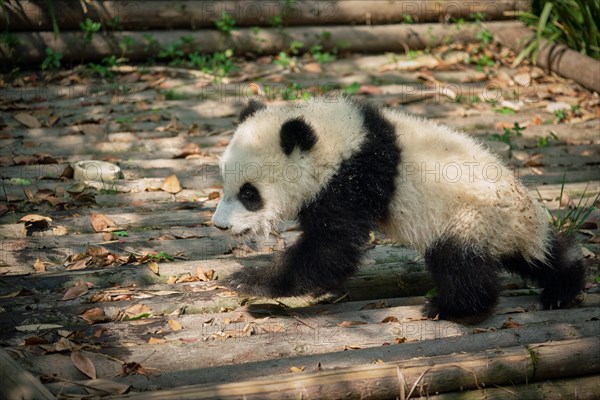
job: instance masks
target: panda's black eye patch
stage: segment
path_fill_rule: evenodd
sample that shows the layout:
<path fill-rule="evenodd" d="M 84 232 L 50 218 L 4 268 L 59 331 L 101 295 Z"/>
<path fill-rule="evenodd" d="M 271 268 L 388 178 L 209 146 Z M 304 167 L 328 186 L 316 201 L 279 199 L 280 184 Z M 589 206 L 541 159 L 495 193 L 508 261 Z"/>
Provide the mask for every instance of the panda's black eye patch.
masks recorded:
<path fill-rule="evenodd" d="M 250 183 L 245 183 L 240 189 L 238 197 L 241 202 L 248 211 L 256 211 L 260 210 L 263 206 L 263 202 L 259 192 L 255 186 Z"/>

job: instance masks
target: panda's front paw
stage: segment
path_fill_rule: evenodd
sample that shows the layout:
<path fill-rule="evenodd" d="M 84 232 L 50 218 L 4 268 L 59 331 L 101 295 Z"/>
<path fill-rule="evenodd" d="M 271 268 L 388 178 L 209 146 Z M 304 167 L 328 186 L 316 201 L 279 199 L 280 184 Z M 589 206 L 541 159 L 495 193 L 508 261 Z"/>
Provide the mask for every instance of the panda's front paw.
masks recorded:
<path fill-rule="evenodd" d="M 248 295 L 266 297 L 270 297 L 269 288 L 266 284 L 259 279 L 259 272 L 252 268 L 247 268 L 236 272 L 224 280 L 224 285 L 243 294 Z"/>

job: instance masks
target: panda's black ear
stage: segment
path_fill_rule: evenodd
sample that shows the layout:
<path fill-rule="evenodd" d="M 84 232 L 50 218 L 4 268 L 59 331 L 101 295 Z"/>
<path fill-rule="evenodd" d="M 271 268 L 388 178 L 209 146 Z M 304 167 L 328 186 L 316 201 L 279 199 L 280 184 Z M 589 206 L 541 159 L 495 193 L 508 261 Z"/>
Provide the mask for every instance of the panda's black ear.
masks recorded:
<path fill-rule="evenodd" d="M 313 128 L 301 117 L 296 117 L 298 118 L 291 119 L 285 122 L 282 126 L 280 132 L 280 143 L 283 150 L 286 155 L 290 155 L 297 146 L 302 152 L 309 151 L 314 146 L 318 139 Z"/>
<path fill-rule="evenodd" d="M 239 123 L 241 123 L 249 117 L 253 115 L 258 111 L 266 108 L 266 105 L 262 102 L 258 100 L 251 99 L 246 106 L 241 112 L 239 118 Z"/>

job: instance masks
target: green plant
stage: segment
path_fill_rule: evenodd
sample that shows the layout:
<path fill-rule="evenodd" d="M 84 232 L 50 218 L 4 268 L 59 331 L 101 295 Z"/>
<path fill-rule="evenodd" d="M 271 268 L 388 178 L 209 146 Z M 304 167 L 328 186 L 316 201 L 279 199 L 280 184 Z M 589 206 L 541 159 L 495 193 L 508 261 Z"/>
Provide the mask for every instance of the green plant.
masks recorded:
<path fill-rule="evenodd" d="M 407 14 L 402 16 L 402 22 L 408 24 L 413 24 L 415 22 L 414 19 L 411 15 Z"/>
<path fill-rule="evenodd" d="M 538 140 L 538 147 L 545 147 L 549 145 L 552 141 L 558 141 L 558 137 L 557 136 L 554 132 L 550 132 L 550 135 L 544 137 L 540 137 Z"/>
<path fill-rule="evenodd" d="M 566 171 L 565 171 L 562 179 L 561 188 L 559 199 L 559 207 L 557 215 L 551 214 L 547 208 L 546 211 L 552 225 L 560 232 L 568 236 L 572 235 L 580 229 L 582 225 L 588 218 L 595 208 L 595 205 L 600 197 L 600 192 L 595 196 L 591 202 L 591 205 L 582 205 L 583 201 L 586 195 L 589 184 L 586 187 L 580 196 L 576 205 L 572 206 L 567 205 L 563 206 L 562 201 L 564 192 L 564 188 L 566 180 Z M 542 197 L 538 190 L 538 196 Z M 589 204 L 590 202 L 585 203 Z"/>
<path fill-rule="evenodd" d="M 498 113 L 505 115 L 512 115 L 516 114 L 516 111 L 514 109 L 507 107 L 503 107 L 499 108 L 494 108 L 493 110 Z"/>
<path fill-rule="evenodd" d="M 123 37 L 121 41 L 119 43 L 119 47 L 121 51 L 121 58 L 124 58 L 127 51 L 129 49 L 136 43 L 135 39 L 127 36 L 128 37 Z"/>
<path fill-rule="evenodd" d="M 93 38 L 93 34 L 97 32 L 101 29 L 102 26 L 100 22 L 95 22 L 88 18 L 86 18 L 86 20 L 80 23 L 80 27 L 81 29 L 84 33 L 84 38 L 87 43 L 91 42 Z"/>
<path fill-rule="evenodd" d="M 476 35 L 476 39 L 481 43 L 482 47 L 484 47 L 491 43 L 493 40 L 493 35 L 489 30 L 485 29 L 478 31 Z"/>
<path fill-rule="evenodd" d="M 493 140 L 500 141 L 509 144 L 512 148 L 511 140 L 518 137 L 522 137 L 522 131 L 526 129 L 525 127 L 521 127 L 518 122 L 515 122 L 512 128 L 504 127 L 502 135 L 498 134 L 493 134 L 492 137 Z"/>
<path fill-rule="evenodd" d="M 310 92 L 302 90 L 301 86 L 297 83 L 292 83 L 280 90 L 280 94 L 283 100 L 287 100 L 290 101 L 302 99 L 307 101 L 311 96 Z"/>
<path fill-rule="evenodd" d="M 281 66 L 285 68 L 289 66 L 291 60 L 285 52 L 280 52 L 277 57 L 273 60 L 273 63 Z"/>
<path fill-rule="evenodd" d="M 212 54 L 203 54 L 196 52 L 188 53 L 189 66 L 201 70 L 201 71 L 219 78 L 226 76 L 234 70 L 235 66 L 233 63 L 233 50 L 228 49 L 223 52 L 216 52 Z"/>
<path fill-rule="evenodd" d="M 346 87 L 344 90 L 345 93 L 351 95 L 355 95 L 357 94 L 359 90 L 361 85 L 357 82 L 353 82 L 350 86 Z"/>
<path fill-rule="evenodd" d="M 17 37 L 14 33 L 6 31 L 0 35 L 0 43 L 2 43 L 8 50 L 9 55 L 8 53 L 9 58 L 12 58 L 12 56 L 17 47 L 20 43 Z"/>
<path fill-rule="evenodd" d="M 174 89 L 170 89 L 166 91 L 165 90 L 164 95 L 166 100 L 184 100 L 188 98 L 189 97 L 184 94 L 179 92 Z"/>
<path fill-rule="evenodd" d="M 558 122 L 562 122 L 566 120 L 568 117 L 568 111 L 565 109 L 557 109 L 559 110 L 555 110 L 554 113 L 553 113 L 556 118 Z"/>
<path fill-rule="evenodd" d="M 158 262 L 163 261 L 174 261 L 174 257 L 167 253 L 168 252 L 161 251 L 160 252 L 153 254 L 147 254 L 148 259 Z"/>
<path fill-rule="evenodd" d="M 323 51 L 323 46 L 320 44 L 316 44 L 311 47 L 309 51 L 317 63 L 321 63 L 321 64 L 330 62 L 335 61 L 337 52 L 335 48 L 333 52 L 327 52 Z"/>
<path fill-rule="evenodd" d="M 573 49 L 600 60 L 600 26 L 599 22 L 600 8 L 600 0 L 536 0 L 534 2 L 533 13 L 525 12 L 520 14 L 521 20 L 536 29 L 535 37 L 518 55 L 513 62 L 513 66 L 519 65 L 525 58 L 530 57 L 535 62 L 541 48 L 543 39 L 547 39 L 551 43 L 556 42 L 564 44 Z"/>
<path fill-rule="evenodd" d="M 298 54 L 300 47 L 301 49 L 304 45 L 304 43 L 299 41 L 293 40 L 290 44 L 290 53 L 296 55 Z"/>
<path fill-rule="evenodd" d="M 218 30 L 227 36 L 231 36 L 232 31 L 236 29 L 235 26 L 236 22 L 234 18 L 225 11 L 223 10 L 219 19 L 217 19 L 214 23 Z"/>
<path fill-rule="evenodd" d="M 63 56 L 61 53 L 55 51 L 48 47 L 45 51 L 46 56 L 41 65 L 41 70 L 49 70 L 47 69 L 54 70 L 60 68 L 61 64 L 61 60 Z"/>

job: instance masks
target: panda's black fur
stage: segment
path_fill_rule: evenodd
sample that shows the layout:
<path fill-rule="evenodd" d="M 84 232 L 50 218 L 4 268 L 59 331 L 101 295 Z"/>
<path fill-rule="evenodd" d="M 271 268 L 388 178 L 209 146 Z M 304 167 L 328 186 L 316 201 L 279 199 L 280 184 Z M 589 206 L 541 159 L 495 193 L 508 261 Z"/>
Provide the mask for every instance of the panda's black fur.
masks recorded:
<path fill-rule="evenodd" d="M 233 274 L 227 282 L 232 287 L 256 296 L 279 297 L 321 293 L 340 287 L 346 279 L 356 271 L 367 248 L 370 233 L 389 218 L 390 206 L 397 191 L 402 191 L 403 187 L 397 187 L 398 166 L 402 161 L 403 154 L 397 140 L 396 126 L 378 109 L 365 103 L 352 103 L 362 121 L 365 137 L 358 151 L 341 163 L 325 187 L 313 198 L 302 206 L 296 216 L 303 232 L 296 242 L 276 257 L 272 264 L 257 271 L 245 268 Z M 437 287 L 438 295 L 428 304 L 427 316 L 454 319 L 480 318 L 490 312 L 496 303 L 501 289 L 497 274 L 503 268 L 533 279 L 545 287 L 542 297 L 543 305 L 547 308 L 571 306 L 583 286 L 585 271 L 577 245 L 569 238 L 551 230 L 546 261 L 527 260 L 516 249 L 501 256 L 488 256 L 479 245 L 452 234 L 442 235 L 427 247 L 424 253 L 425 262 Z M 279 136 L 281 151 L 289 156 L 294 150 L 306 155 L 320 141 L 313 128 L 302 116 L 293 116 L 281 125 Z M 244 122 L 265 108 L 264 104 L 252 101 L 241 114 L 240 121 Z"/>

